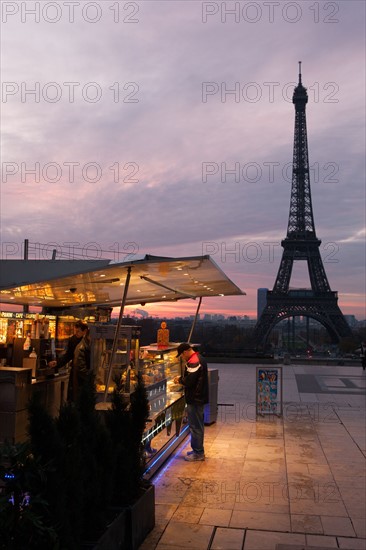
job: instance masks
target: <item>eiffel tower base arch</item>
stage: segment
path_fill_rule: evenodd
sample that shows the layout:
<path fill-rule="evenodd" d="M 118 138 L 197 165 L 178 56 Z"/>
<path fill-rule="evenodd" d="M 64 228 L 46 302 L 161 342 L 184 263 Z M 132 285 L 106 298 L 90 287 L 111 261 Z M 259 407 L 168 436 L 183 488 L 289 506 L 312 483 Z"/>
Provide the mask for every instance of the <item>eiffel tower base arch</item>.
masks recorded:
<path fill-rule="evenodd" d="M 278 294 L 270 290 L 267 294 L 267 303 L 257 324 L 254 331 L 253 339 L 257 347 L 265 346 L 269 336 L 274 327 L 281 321 L 289 317 L 296 317 L 300 316 L 313 318 L 323 325 L 327 331 L 331 339 L 332 343 L 338 343 L 343 338 L 352 337 L 352 332 L 341 311 L 338 304 L 337 292 L 318 293 L 311 291 L 307 291 L 299 290 Z"/>

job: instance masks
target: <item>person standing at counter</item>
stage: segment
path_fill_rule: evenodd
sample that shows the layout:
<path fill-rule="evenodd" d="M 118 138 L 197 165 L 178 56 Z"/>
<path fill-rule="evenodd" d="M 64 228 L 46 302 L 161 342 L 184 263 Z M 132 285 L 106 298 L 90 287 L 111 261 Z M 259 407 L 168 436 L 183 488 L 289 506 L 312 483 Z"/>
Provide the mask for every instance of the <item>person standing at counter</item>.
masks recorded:
<path fill-rule="evenodd" d="M 72 382 L 71 386 L 72 390 L 72 397 L 75 401 L 81 387 L 85 382 L 90 373 L 90 368 L 91 364 L 90 357 L 90 336 L 88 326 L 84 335 L 81 340 L 76 347 L 74 353 L 72 373 Z M 70 375 L 71 378 L 71 372 Z"/>
<path fill-rule="evenodd" d="M 189 451 L 184 458 L 188 461 L 201 461 L 205 460 L 204 447 L 204 406 L 208 401 L 209 390 L 208 385 L 208 371 L 207 364 L 204 358 L 192 348 L 189 343 L 181 343 L 177 349 L 177 357 L 182 356 L 185 361 L 185 367 L 183 376 L 179 377 L 175 377 L 174 382 L 184 386 L 184 391 L 187 408 L 187 414 L 191 437 L 191 443 L 192 451 Z"/>
<path fill-rule="evenodd" d="M 50 367 L 54 367 L 58 370 L 66 365 L 71 361 L 71 369 L 69 378 L 68 395 L 68 399 L 74 399 L 77 391 L 74 382 L 77 376 L 76 374 L 75 359 L 75 353 L 78 346 L 82 341 L 88 332 L 88 328 L 87 324 L 82 321 L 77 321 L 74 326 L 74 335 L 69 338 L 68 341 L 66 351 L 55 360 L 48 363 Z"/>

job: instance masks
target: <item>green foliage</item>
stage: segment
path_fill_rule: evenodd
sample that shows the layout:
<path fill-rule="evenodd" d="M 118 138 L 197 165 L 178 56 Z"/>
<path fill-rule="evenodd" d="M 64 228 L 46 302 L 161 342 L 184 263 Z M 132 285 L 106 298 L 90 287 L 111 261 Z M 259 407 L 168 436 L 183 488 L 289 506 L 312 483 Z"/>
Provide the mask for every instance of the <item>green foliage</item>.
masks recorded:
<path fill-rule="evenodd" d="M 91 533 L 96 532 L 105 526 L 106 518 L 106 511 L 111 499 L 113 464 L 113 448 L 109 432 L 102 423 L 100 414 L 95 410 L 96 398 L 94 378 L 89 375 L 81 389 L 77 405 L 79 413 L 81 426 L 81 437 L 80 441 L 83 460 L 81 467 L 82 490 L 87 507 L 84 514 L 84 533 Z"/>
<path fill-rule="evenodd" d="M 132 453 L 129 444 L 131 436 L 131 426 L 129 408 L 129 403 L 122 392 L 122 386 L 120 380 L 116 379 L 115 382 L 116 386 L 112 396 L 112 408 L 106 412 L 106 424 L 110 433 L 113 444 L 114 461 L 113 470 L 113 476 L 114 482 L 112 492 L 112 504 L 116 506 L 120 505 L 124 506 L 128 503 L 131 490 L 130 488 L 131 482 L 130 474 L 132 459 Z"/>
<path fill-rule="evenodd" d="M 147 393 L 142 380 L 142 376 L 139 372 L 135 391 L 131 395 L 131 403 L 123 393 L 123 387 L 119 379 L 115 380 L 116 387 L 112 395 L 112 409 L 107 411 L 106 422 L 110 432 L 113 443 L 115 461 L 114 472 L 114 481 L 112 501 L 113 505 L 130 505 L 137 497 L 141 487 L 144 468 L 144 451 L 142 443 L 142 437 L 149 414 L 149 407 Z"/>
<path fill-rule="evenodd" d="M 135 472 L 135 485 L 138 486 L 145 469 L 145 458 L 144 447 L 142 443 L 142 439 L 149 416 L 149 403 L 146 389 L 143 382 L 141 373 L 138 371 L 137 380 L 137 384 L 135 390 L 131 396 L 131 405 L 130 410 L 131 416 L 132 448 L 134 453 L 133 460 L 133 465 Z"/>
<path fill-rule="evenodd" d="M 4 482 L 4 489 L 0 496 L 0 550 L 79 550 L 84 540 L 98 539 L 107 524 L 107 511 L 111 504 L 119 507 L 130 505 L 138 496 L 143 483 L 144 457 L 142 437 L 149 414 L 147 394 L 140 374 L 131 401 L 125 399 L 119 380 L 113 396 L 112 408 L 104 417 L 95 409 L 96 401 L 94 380 L 91 376 L 82 387 L 77 402 L 64 404 L 61 408 L 59 417 L 55 419 L 50 416 L 35 394 L 29 405 L 29 441 L 23 444 L 0 446 L 0 475 Z"/>
<path fill-rule="evenodd" d="M 5 550 L 59 550 L 58 538 L 55 530 L 52 526 L 47 502 L 43 499 L 43 492 L 47 475 L 47 471 L 31 453 L 29 442 L 14 445 L 6 444 L 0 446 L 0 478 L 4 484 L 0 497 L 0 549 Z"/>
<path fill-rule="evenodd" d="M 81 541 L 94 536 L 98 537 L 106 522 L 106 511 L 110 502 L 110 495 L 112 480 L 112 467 L 113 453 L 109 435 L 95 409 L 96 400 L 93 377 L 89 377 L 81 388 L 77 403 L 64 403 L 57 419 L 48 422 L 54 426 L 57 435 L 49 439 L 60 443 L 52 451 L 39 445 L 35 451 L 39 452 L 43 460 L 48 460 L 48 453 L 53 453 L 53 461 L 54 467 L 49 478 L 50 493 L 49 501 L 52 505 L 53 514 L 63 549 L 70 550 L 80 548 Z M 37 431 L 42 425 L 40 421 L 47 413 L 39 411 L 39 418 L 31 418 L 30 433 L 34 435 L 32 442 L 38 441 Z"/>
<path fill-rule="evenodd" d="M 73 550 L 78 548 L 82 537 L 82 530 L 84 507 L 83 482 L 82 484 L 81 474 L 83 466 L 83 459 L 81 445 L 81 440 L 82 432 L 79 413 L 73 403 L 66 403 L 61 407 L 60 414 L 56 422 L 56 426 L 62 441 L 62 451 L 57 459 L 57 470 L 59 493 L 59 505 L 56 505 L 56 511 L 55 520 L 57 523 L 63 548 Z"/>
<path fill-rule="evenodd" d="M 63 445 L 61 437 L 57 429 L 56 422 L 45 409 L 39 398 L 39 396 L 36 392 L 33 396 L 28 406 L 29 420 L 28 431 L 30 439 L 31 450 L 34 455 L 47 473 L 47 479 L 43 491 L 43 497 L 50 507 L 50 511 L 55 517 L 59 517 L 64 507 L 63 496 L 64 486 L 62 477 L 58 475 L 63 454 Z"/>
<path fill-rule="evenodd" d="M 79 441 L 81 432 L 79 415 L 74 405 L 70 403 L 62 405 L 58 419 L 52 418 L 39 401 L 36 394 L 29 404 L 29 425 L 28 430 L 32 452 L 37 459 L 47 470 L 47 482 L 44 489 L 43 496 L 48 503 L 53 525 L 59 537 L 61 548 L 69 550 L 77 549 L 82 536 L 82 505 L 83 501 L 82 486 L 80 479 L 80 470 L 82 463 Z"/>

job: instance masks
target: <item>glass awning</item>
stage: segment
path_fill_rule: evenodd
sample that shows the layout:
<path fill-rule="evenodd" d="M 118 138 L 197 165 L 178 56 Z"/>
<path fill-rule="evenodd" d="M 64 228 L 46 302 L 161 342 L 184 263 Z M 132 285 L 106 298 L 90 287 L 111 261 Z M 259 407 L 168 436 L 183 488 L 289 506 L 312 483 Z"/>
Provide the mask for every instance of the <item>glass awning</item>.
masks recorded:
<path fill-rule="evenodd" d="M 165 258 L 153 256 L 146 256 L 142 259 L 121 263 L 91 262 L 86 261 L 66 262 L 59 260 L 0 260 L 0 302 L 6 304 L 26 305 L 49 308 L 55 307 L 96 306 L 108 305 L 117 307 L 121 302 L 128 270 L 131 275 L 129 283 L 126 305 L 145 304 L 155 302 L 175 301 L 179 299 L 235 295 L 246 294 L 234 284 L 209 256 L 174 258 Z"/>

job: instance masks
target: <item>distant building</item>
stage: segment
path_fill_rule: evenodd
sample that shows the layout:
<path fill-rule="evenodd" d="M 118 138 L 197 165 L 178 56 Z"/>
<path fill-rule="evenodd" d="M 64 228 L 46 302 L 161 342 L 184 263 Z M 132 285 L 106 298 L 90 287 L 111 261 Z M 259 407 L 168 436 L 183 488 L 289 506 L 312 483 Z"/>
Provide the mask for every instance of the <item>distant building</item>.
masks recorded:
<path fill-rule="evenodd" d="M 257 291 L 257 319 L 259 320 L 264 309 L 265 309 L 267 302 L 267 295 L 268 289 L 266 288 L 259 288 Z"/>
<path fill-rule="evenodd" d="M 221 314 L 213 314 L 212 316 L 212 320 L 217 321 L 221 321 L 225 319 L 225 316 Z"/>
<path fill-rule="evenodd" d="M 358 323 L 354 315 L 344 315 L 344 317 L 350 327 L 355 327 Z"/>
<path fill-rule="evenodd" d="M 187 317 L 185 318 L 193 321 L 195 319 L 195 315 L 188 315 L 190 316 Z M 197 320 L 200 320 L 200 314 L 197 315 Z"/>

